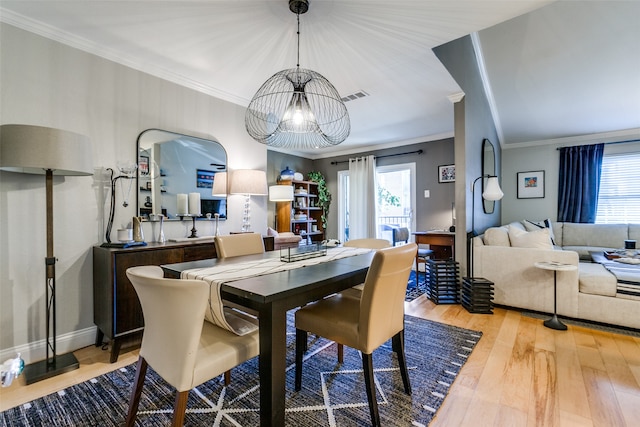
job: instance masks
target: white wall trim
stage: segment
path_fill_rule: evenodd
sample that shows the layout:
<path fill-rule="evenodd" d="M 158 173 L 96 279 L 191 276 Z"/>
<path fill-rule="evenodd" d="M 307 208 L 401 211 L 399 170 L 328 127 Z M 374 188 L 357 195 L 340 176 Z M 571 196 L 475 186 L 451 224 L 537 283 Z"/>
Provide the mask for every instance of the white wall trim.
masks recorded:
<path fill-rule="evenodd" d="M 98 44 L 61 30 L 57 28 L 14 12 L 5 8 L 0 7 L 0 21 L 58 42 L 131 68 L 174 83 L 223 100 L 247 107 L 250 100 L 239 97 L 227 92 L 191 79 L 167 69 L 154 66 L 130 56 L 126 56 Z"/>
<path fill-rule="evenodd" d="M 499 144 L 503 147 L 504 135 L 496 103 L 493 94 L 493 92 L 485 64 L 481 43 L 478 32 L 472 32 L 470 35 L 475 54 L 477 64 L 485 95 L 488 102 L 489 106 L 496 130 Z"/>
<path fill-rule="evenodd" d="M 540 147 L 546 145 L 582 145 L 598 143 L 603 143 L 616 142 L 631 139 L 636 139 L 640 138 L 640 128 L 624 130 L 574 136 L 544 140 L 531 141 L 520 143 L 505 144 L 502 149 L 511 149 L 533 147 Z"/>
<path fill-rule="evenodd" d="M 95 345 L 96 331 L 96 326 L 58 336 L 56 342 L 56 351 L 58 355 L 65 354 L 90 345 Z M 20 353 L 26 365 L 46 359 L 46 340 L 40 340 L 0 351 L 0 361 L 4 361 L 10 358 L 15 358 L 17 353 Z"/>

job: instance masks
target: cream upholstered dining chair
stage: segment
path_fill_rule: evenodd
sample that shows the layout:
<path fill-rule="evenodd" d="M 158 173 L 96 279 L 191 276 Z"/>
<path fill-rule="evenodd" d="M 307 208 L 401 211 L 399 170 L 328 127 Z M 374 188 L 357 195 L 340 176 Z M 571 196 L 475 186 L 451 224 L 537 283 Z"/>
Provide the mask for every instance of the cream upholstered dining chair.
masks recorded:
<path fill-rule="evenodd" d="M 134 425 L 148 365 L 165 380 L 176 389 L 172 426 L 183 426 L 189 390 L 258 355 L 259 351 L 258 330 L 243 336 L 239 336 L 204 320 L 209 296 L 209 284 L 199 280 L 165 279 L 161 268 L 157 266 L 140 266 L 127 269 L 127 276 L 133 285 L 141 303 L 145 324 L 138 362 L 135 380 L 130 397 L 126 426 Z"/>
<path fill-rule="evenodd" d="M 368 238 L 362 238 L 360 239 L 353 239 L 348 241 L 343 244 L 343 246 L 348 247 L 364 248 L 375 249 L 381 249 L 391 247 L 391 243 L 386 239 Z"/>
<path fill-rule="evenodd" d="M 376 250 L 391 247 L 391 243 L 387 239 L 369 238 L 362 238 L 360 239 L 354 239 L 347 241 L 342 245 L 346 247 L 365 248 Z M 354 297 L 356 298 L 360 298 L 364 284 L 360 284 L 341 292 L 341 295 Z M 337 344 L 338 362 L 343 363 L 343 345 L 339 343 Z"/>
<path fill-rule="evenodd" d="M 360 239 L 355 239 L 347 241 L 343 245 L 344 247 L 365 248 L 376 250 L 391 247 L 391 243 L 387 239 L 367 238 L 362 238 Z M 360 284 L 342 292 L 345 295 L 351 295 L 359 297 L 364 285 Z"/>
<path fill-rule="evenodd" d="M 215 237 L 215 241 L 216 251 L 218 258 L 228 258 L 238 256 L 264 253 L 265 252 L 263 239 L 260 233 L 243 233 L 239 234 L 233 234 Z"/>
<path fill-rule="evenodd" d="M 345 297 L 339 294 L 308 305 L 295 312 L 296 338 L 296 358 L 295 389 L 300 391 L 302 378 L 302 363 L 308 332 L 318 335 L 361 351 L 366 388 L 372 422 L 375 427 L 380 425 L 375 387 L 372 358 L 372 352 L 391 338 L 397 356 L 405 392 L 411 395 L 411 389 L 404 352 L 404 300 L 408 280 L 417 248 L 415 242 L 405 245 L 378 250 L 375 254 L 365 280 L 361 298 Z"/>

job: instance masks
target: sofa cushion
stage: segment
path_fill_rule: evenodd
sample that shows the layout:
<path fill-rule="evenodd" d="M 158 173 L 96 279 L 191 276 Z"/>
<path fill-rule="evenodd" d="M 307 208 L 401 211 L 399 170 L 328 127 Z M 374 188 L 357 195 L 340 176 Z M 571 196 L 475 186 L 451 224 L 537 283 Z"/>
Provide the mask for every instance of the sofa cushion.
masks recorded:
<path fill-rule="evenodd" d="M 552 245 L 556 245 L 554 233 L 552 226 L 551 219 L 546 219 L 538 221 L 527 220 L 523 220 L 523 224 L 527 232 L 528 231 L 536 231 L 543 228 L 548 228 L 551 241 Z"/>
<path fill-rule="evenodd" d="M 582 293 L 612 297 L 616 297 L 617 287 L 617 282 L 616 277 L 607 270 L 603 265 L 596 263 L 579 262 L 579 291 Z"/>
<path fill-rule="evenodd" d="M 492 227 L 485 230 L 483 238 L 485 245 L 494 246 L 504 246 L 508 247 L 511 246 L 508 233 L 508 229 L 505 227 Z"/>
<path fill-rule="evenodd" d="M 564 223 L 563 229 L 562 246 L 566 248 L 568 246 L 580 246 L 597 248 L 624 248 L 624 240 L 628 239 L 628 224 L 594 224 L 572 223 Z"/>
<path fill-rule="evenodd" d="M 519 228 L 510 226 L 508 230 L 509 239 L 510 239 L 511 246 L 516 247 L 530 248 L 549 249 L 554 249 L 549 235 L 549 229 L 545 228 L 535 231 L 527 232 L 519 229 Z"/>

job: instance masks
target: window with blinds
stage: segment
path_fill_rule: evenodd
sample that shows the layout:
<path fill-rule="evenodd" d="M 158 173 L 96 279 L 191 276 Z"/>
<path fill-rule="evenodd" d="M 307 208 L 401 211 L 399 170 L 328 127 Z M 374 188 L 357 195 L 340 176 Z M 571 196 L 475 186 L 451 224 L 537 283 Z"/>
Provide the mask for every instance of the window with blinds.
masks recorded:
<path fill-rule="evenodd" d="M 596 223 L 640 223 L 640 153 L 604 154 L 596 218 Z"/>

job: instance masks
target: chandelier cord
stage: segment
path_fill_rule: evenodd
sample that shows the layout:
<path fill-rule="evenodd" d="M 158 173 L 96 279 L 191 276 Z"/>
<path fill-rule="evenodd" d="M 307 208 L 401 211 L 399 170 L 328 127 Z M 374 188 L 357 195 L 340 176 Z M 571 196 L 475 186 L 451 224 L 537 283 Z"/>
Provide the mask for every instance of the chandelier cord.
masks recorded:
<path fill-rule="evenodd" d="M 300 18 L 299 20 L 300 16 L 299 10 L 297 14 L 297 68 L 301 67 L 300 66 Z"/>

